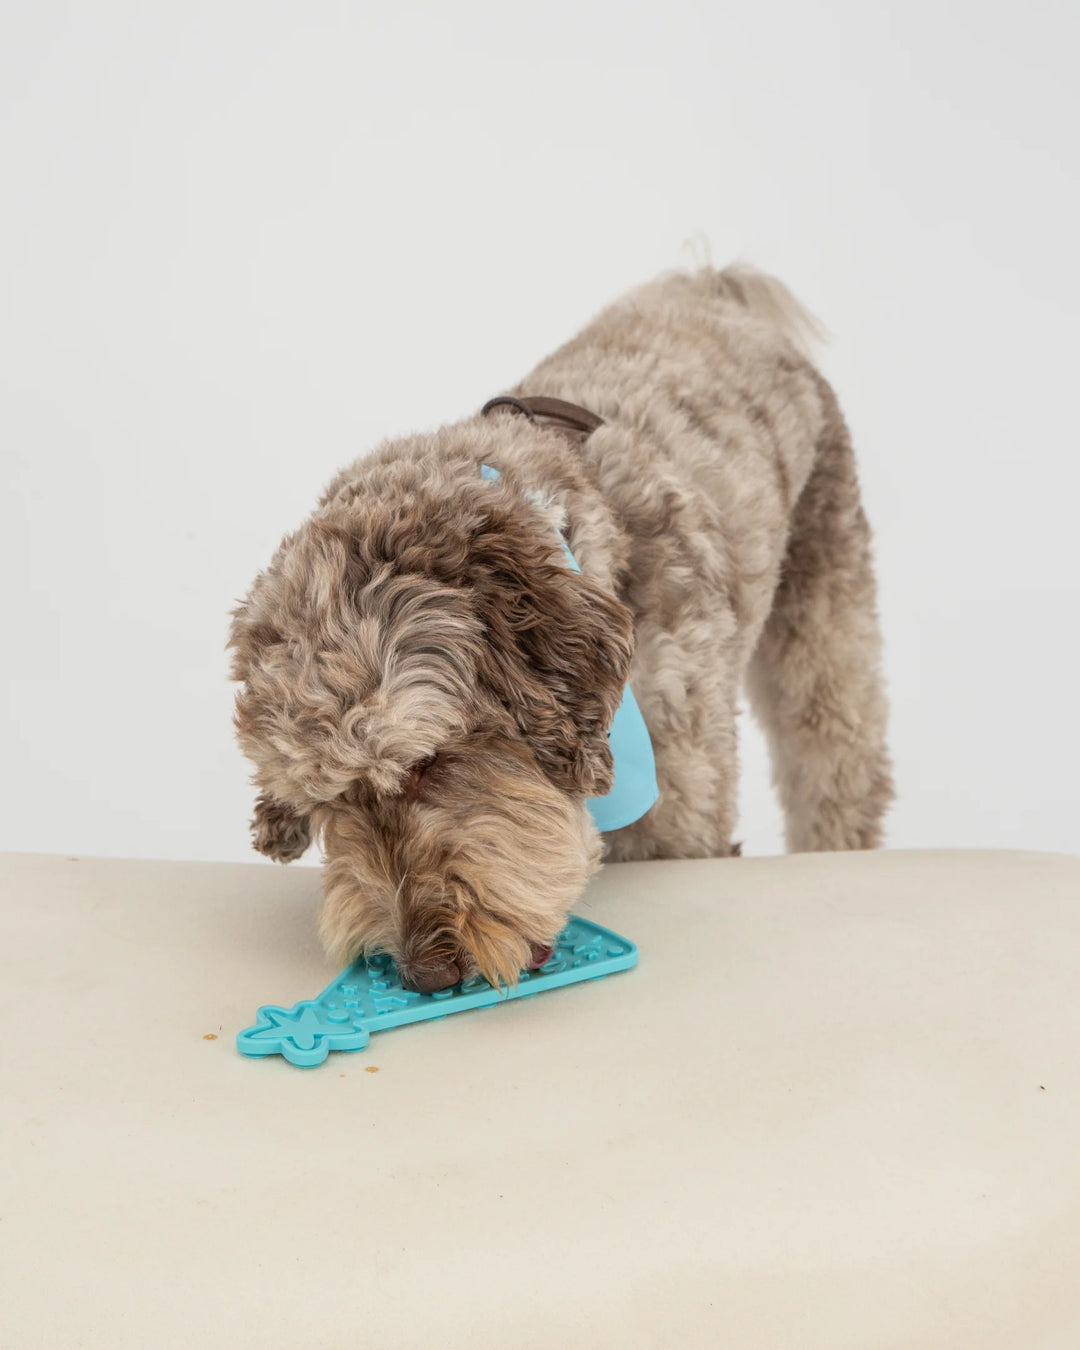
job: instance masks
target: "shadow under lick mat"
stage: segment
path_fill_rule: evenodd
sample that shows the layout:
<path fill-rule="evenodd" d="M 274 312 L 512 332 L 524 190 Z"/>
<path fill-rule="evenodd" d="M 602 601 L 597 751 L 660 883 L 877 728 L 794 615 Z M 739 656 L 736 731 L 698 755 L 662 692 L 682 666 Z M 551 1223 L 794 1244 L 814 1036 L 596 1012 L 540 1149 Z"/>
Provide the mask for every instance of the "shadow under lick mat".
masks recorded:
<path fill-rule="evenodd" d="M 558 939 L 551 959 L 536 971 L 523 971 L 516 986 L 497 990 L 483 976 L 433 994 L 420 994 L 403 988 L 393 961 L 384 955 L 356 961 L 315 998 L 298 1002 L 288 1009 L 269 1004 L 259 1008 L 255 1025 L 237 1033 L 237 1048 L 243 1055 L 257 1057 L 280 1054 L 296 1066 L 313 1067 L 323 1062 L 331 1050 L 359 1051 L 367 1045 L 371 1033 L 418 1021 L 443 1018 L 453 1013 L 486 1007 L 634 967 L 639 956 L 635 944 L 588 920 L 572 917 Z"/>

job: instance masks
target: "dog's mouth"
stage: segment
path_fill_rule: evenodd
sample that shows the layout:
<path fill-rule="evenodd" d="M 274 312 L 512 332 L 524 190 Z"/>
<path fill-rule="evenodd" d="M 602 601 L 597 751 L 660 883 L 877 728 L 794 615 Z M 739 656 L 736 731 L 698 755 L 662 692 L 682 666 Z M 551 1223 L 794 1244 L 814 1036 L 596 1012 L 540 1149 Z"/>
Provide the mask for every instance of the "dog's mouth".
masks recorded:
<path fill-rule="evenodd" d="M 417 962 L 399 970 L 403 987 L 412 992 L 431 994 L 451 989 L 462 982 L 468 969 L 468 963 L 463 961 L 436 960 L 425 963 Z M 550 944 L 541 944 L 529 941 L 530 956 L 527 968 L 530 972 L 541 970 L 553 957 L 555 948 Z"/>
<path fill-rule="evenodd" d="M 529 970 L 539 970 L 551 960 L 554 954 L 554 948 L 551 944 L 542 945 L 530 942 L 530 955 Z"/>

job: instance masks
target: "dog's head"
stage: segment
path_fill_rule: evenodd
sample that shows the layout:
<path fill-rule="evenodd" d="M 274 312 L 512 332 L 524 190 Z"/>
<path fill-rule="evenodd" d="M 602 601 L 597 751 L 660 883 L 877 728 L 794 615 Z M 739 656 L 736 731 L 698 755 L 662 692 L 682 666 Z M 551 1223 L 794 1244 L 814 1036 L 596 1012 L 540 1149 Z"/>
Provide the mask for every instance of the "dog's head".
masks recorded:
<path fill-rule="evenodd" d="M 427 992 L 479 972 L 494 983 L 514 981 L 523 967 L 540 963 L 599 858 L 600 844 L 584 800 L 610 790 L 613 768 L 607 733 L 627 680 L 632 652 L 631 613 L 613 595 L 567 566 L 552 523 L 507 483 L 484 483 L 473 464 L 450 465 L 428 459 L 420 471 L 383 466 L 341 488 L 281 548 L 234 616 L 231 638 L 238 692 L 236 722 L 241 747 L 256 765 L 255 847 L 282 862 L 300 856 L 314 834 L 321 834 L 326 856 L 321 932 L 329 951 L 342 962 L 376 950 L 393 955 L 407 984 Z"/>

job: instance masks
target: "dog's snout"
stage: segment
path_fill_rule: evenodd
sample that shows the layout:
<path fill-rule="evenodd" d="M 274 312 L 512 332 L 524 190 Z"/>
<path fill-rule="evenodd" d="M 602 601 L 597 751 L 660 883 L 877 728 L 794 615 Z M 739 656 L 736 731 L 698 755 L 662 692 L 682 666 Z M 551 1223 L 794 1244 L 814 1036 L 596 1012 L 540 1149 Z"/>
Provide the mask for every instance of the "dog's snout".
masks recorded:
<path fill-rule="evenodd" d="M 453 961 L 444 961 L 430 964 L 405 967 L 400 972 L 403 986 L 410 991 L 429 994 L 448 989 L 459 983 L 462 977 L 459 966 Z"/>

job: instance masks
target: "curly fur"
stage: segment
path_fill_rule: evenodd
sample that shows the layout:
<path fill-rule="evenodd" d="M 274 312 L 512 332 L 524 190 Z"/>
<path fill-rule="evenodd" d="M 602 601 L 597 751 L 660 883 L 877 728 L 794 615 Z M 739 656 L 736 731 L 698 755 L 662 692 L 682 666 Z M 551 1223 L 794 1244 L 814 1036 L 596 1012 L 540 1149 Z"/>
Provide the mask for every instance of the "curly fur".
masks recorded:
<path fill-rule="evenodd" d="M 606 422 L 582 445 L 505 410 L 386 444 L 337 475 L 311 517 L 282 546 L 232 620 L 237 737 L 256 767 L 255 847 L 286 862 L 320 835 L 326 852 L 322 937 L 337 959 L 388 950 L 415 988 L 440 988 L 473 971 L 507 982 L 552 941 L 600 857 L 624 859 L 731 855 L 736 799 L 735 701 L 744 680 L 768 736 L 792 849 L 876 847 L 891 794 L 870 542 L 848 434 L 833 394 L 806 354 L 815 325 L 779 282 L 743 268 L 664 277 L 613 305 L 511 392 L 554 395 L 594 409 Z M 628 677 L 654 740 L 661 800 L 640 822 L 599 839 L 584 802 L 610 787 L 612 767 L 606 734 Z M 566 568 L 557 531 L 562 525 L 583 573 Z M 479 478 L 482 462 L 501 471 L 496 483 Z"/>

